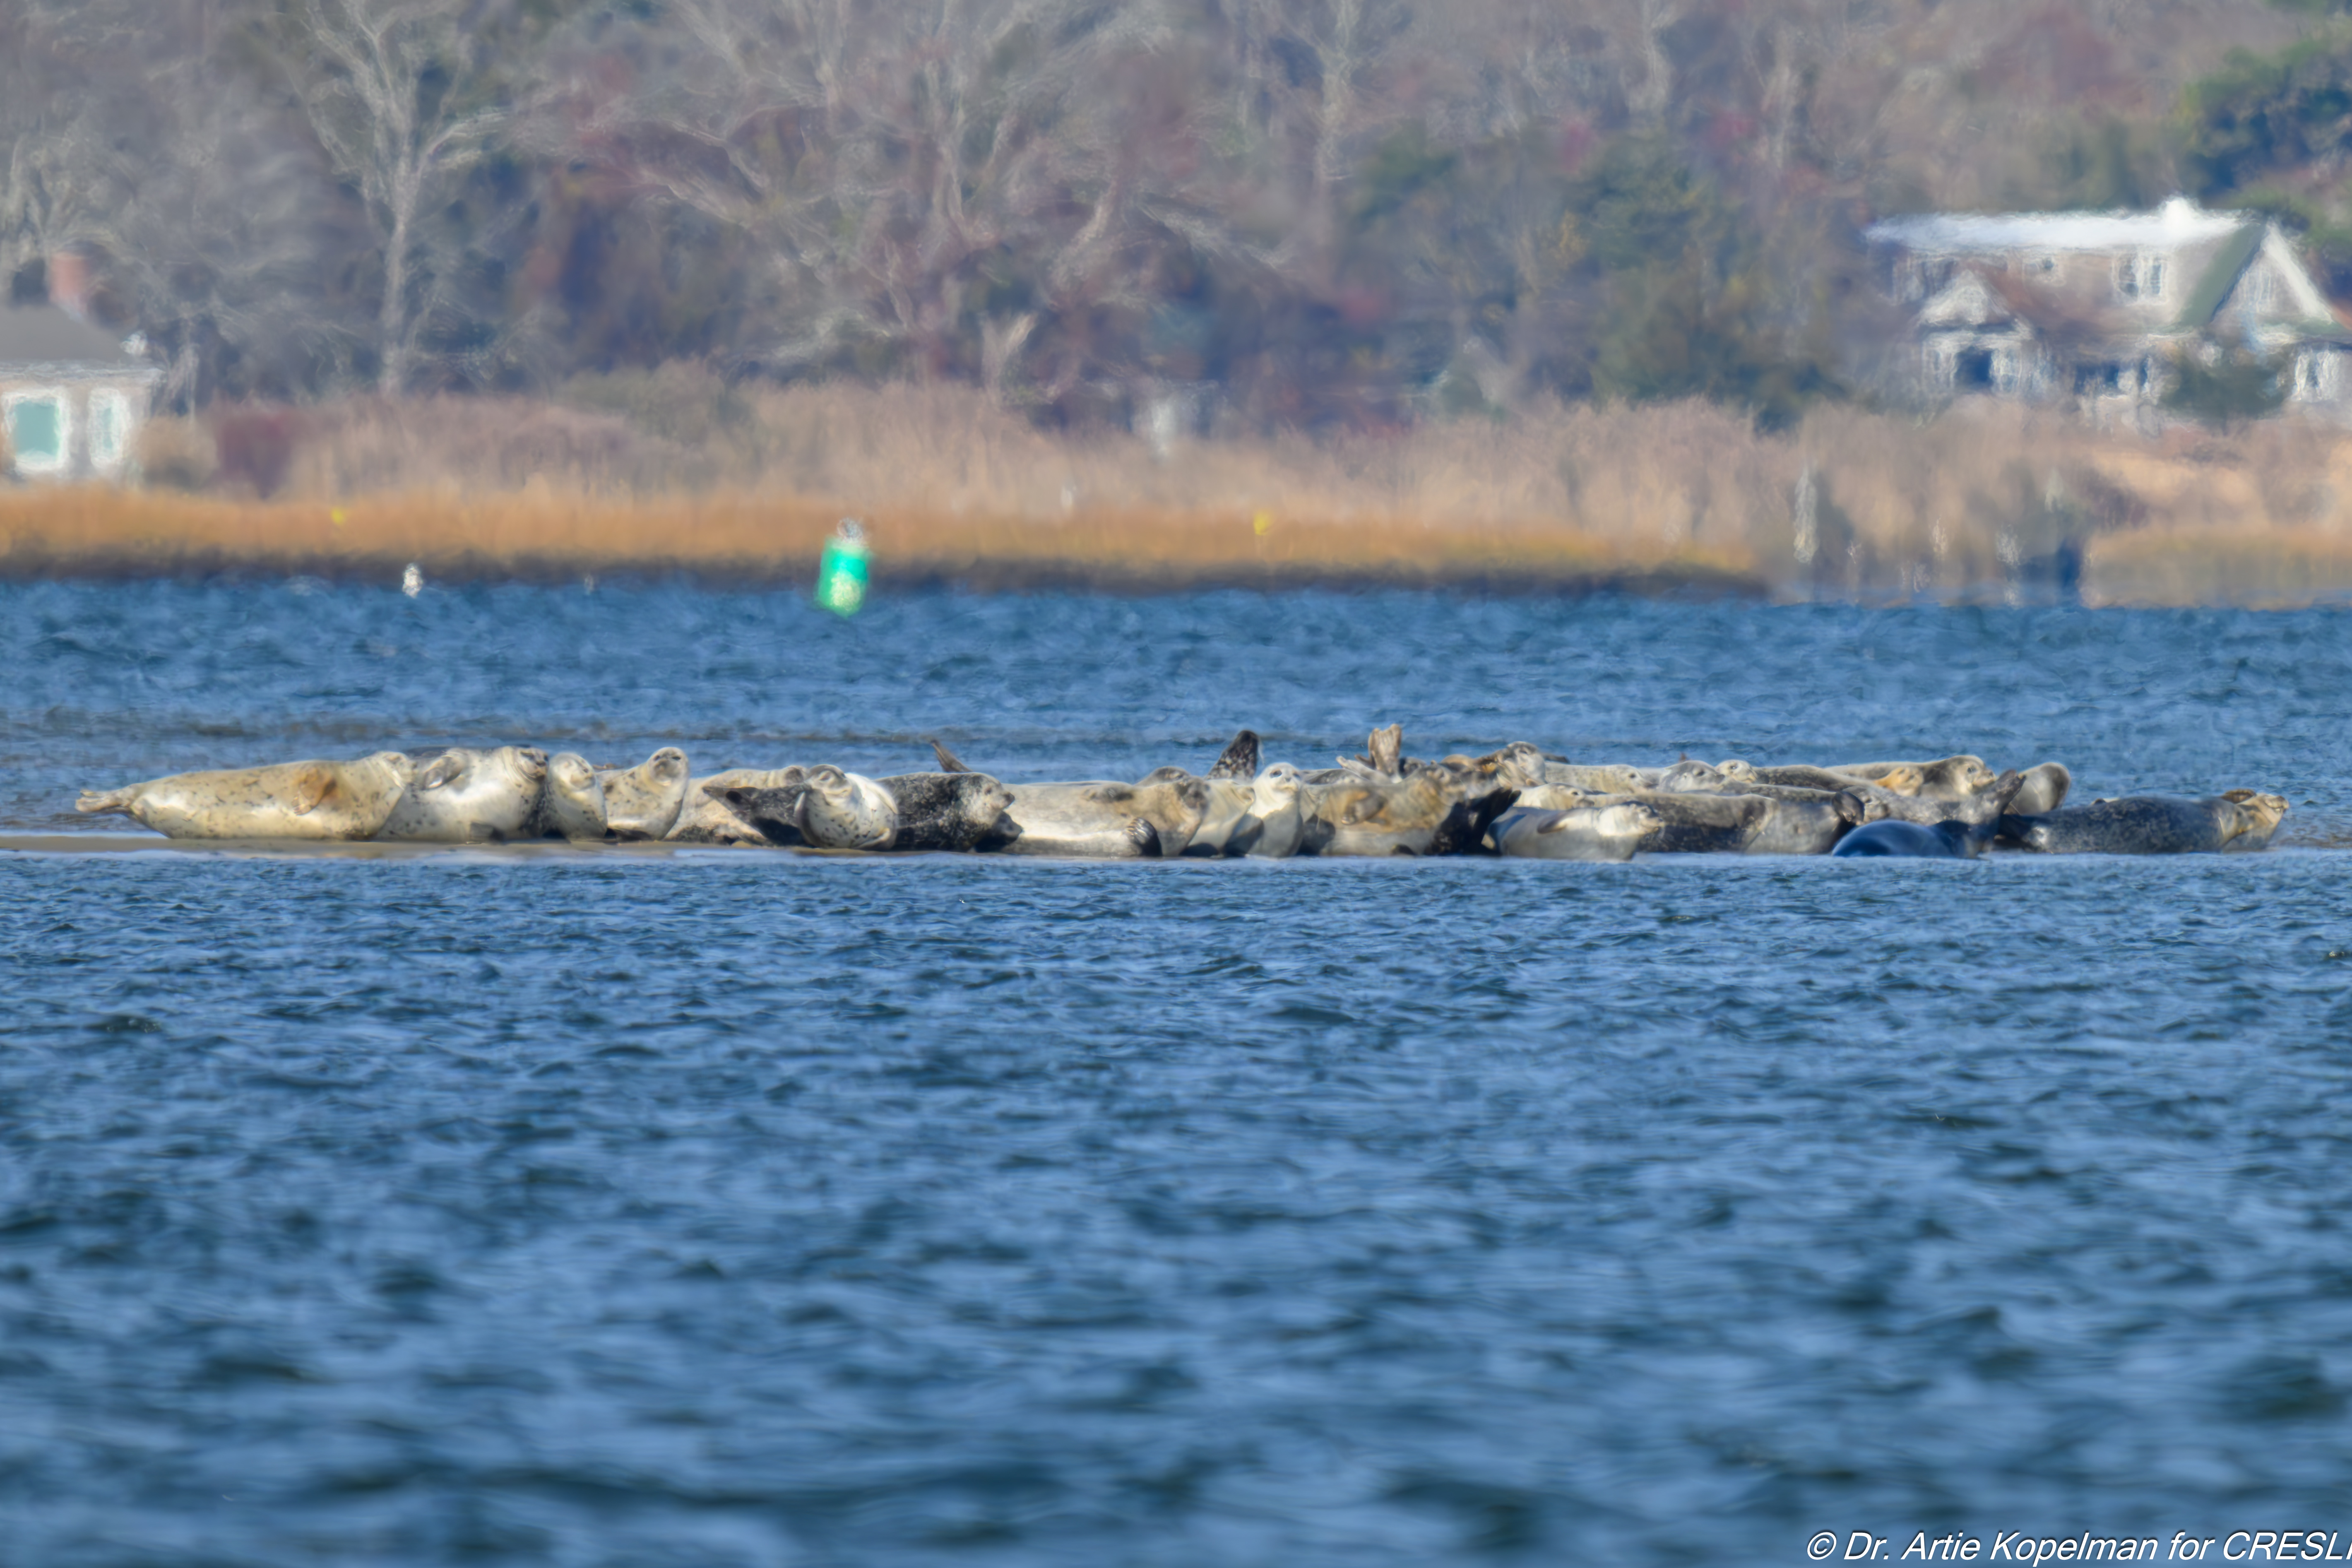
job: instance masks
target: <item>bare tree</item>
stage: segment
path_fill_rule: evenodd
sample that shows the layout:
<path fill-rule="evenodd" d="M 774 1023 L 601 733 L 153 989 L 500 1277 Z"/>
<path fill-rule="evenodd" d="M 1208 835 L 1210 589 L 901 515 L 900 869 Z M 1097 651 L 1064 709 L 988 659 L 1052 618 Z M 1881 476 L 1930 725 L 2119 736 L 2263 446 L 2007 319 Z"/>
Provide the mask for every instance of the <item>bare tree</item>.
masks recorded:
<path fill-rule="evenodd" d="M 1122 226 L 1137 203 L 1135 149 L 1122 142 L 1120 108 L 1103 85 L 1120 59 L 1150 48 L 1167 30 L 1151 0 L 901 0 L 885 6 L 841 0 L 679 0 L 668 27 L 640 41 L 651 84 L 626 98 L 608 99 L 596 89 L 592 58 L 583 53 L 573 135 L 670 200 L 757 237 L 796 330 L 764 356 L 781 366 L 821 363 L 858 340 L 883 344 L 929 371 L 960 363 L 970 331 L 980 380 L 1003 396 L 1045 323 L 1097 286 L 1118 255 Z"/>
<path fill-rule="evenodd" d="M 357 188 L 382 249 L 381 299 L 375 330 L 379 389 L 389 395 L 405 389 L 415 352 L 417 326 L 428 312 L 435 268 L 419 248 L 418 216 L 438 184 L 483 156 L 489 136 L 510 119 L 511 108 L 497 99 L 494 8 L 483 0 L 300 0 L 299 42 L 305 51 L 295 79 L 313 131 L 337 172 Z"/>

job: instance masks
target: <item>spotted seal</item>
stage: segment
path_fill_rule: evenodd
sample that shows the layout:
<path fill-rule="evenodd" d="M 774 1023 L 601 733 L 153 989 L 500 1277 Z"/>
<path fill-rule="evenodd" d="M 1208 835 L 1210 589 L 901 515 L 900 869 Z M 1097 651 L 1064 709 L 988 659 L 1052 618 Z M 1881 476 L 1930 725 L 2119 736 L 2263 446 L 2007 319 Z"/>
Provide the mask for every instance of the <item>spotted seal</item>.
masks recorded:
<path fill-rule="evenodd" d="M 685 802 L 664 842 L 712 846 L 797 846 L 803 842 L 794 821 L 795 801 L 771 800 L 772 815 L 754 825 L 718 795 L 730 788 L 786 792 L 804 786 L 805 771 L 798 766 L 773 770 L 738 768 L 690 780 Z"/>
<path fill-rule="evenodd" d="M 1578 764 L 1547 754 L 1542 759 L 1539 784 L 1580 790 L 1591 794 L 1630 794 L 1659 788 L 1661 770 L 1638 768 L 1629 764 Z"/>
<path fill-rule="evenodd" d="M 938 772 L 870 779 L 822 766 L 794 779 L 801 770 L 783 770 L 791 782 L 780 784 L 712 783 L 709 796 L 767 842 L 883 852 L 968 851 L 995 829 L 1012 793 L 992 776 L 975 772 Z"/>
<path fill-rule="evenodd" d="M 1580 806 L 1562 811 L 1514 807 L 1502 814 L 1490 827 L 1490 839 L 1496 852 L 1506 858 L 1611 862 L 1632 859 L 1643 839 L 1663 825 L 1650 807 L 1633 801 L 1610 805 Z"/>
<path fill-rule="evenodd" d="M 113 790 L 81 792 L 76 809 L 82 814 L 122 814 L 169 837 L 207 839 L 269 837 L 309 839 L 365 839 L 375 834 L 391 814 L 416 771 L 405 753 L 386 752 L 347 762 L 311 760 L 244 769 L 191 772 L 151 780 Z"/>
<path fill-rule="evenodd" d="M 1912 764 L 1894 765 L 1874 781 L 1839 771 L 1807 765 L 1793 765 L 1754 767 L 1749 773 L 1750 782 L 1768 784 L 1798 786 L 1833 793 L 1865 784 L 1892 794 L 1915 795 L 1924 783 L 1924 775 Z"/>
<path fill-rule="evenodd" d="M 997 829 L 975 846 L 978 849 L 1019 855 L 1091 858 L 1162 858 L 1181 855 L 1207 811 L 1211 792 L 1205 780 L 1191 779 L 1132 784 L 1108 780 L 1009 784 L 1013 797 Z"/>
<path fill-rule="evenodd" d="M 895 805 L 876 780 L 828 764 L 808 769 L 796 792 L 793 821 L 805 845 L 816 848 L 868 850 L 883 847 L 895 829 Z M 743 811 L 724 792 L 719 798 L 740 816 Z M 969 773 L 950 776 L 982 777 Z"/>
<path fill-rule="evenodd" d="M 1998 775 L 1979 756 L 1958 754 L 1945 758 L 1915 762 L 1886 762 L 1834 765 L 1830 771 L 1847 775 L 1903 794 L 1947 798 L 1963 798 L 1976 795 L 1992 784 Z"/>
<path fill-rule="evenodd" d="M 991 775 L 967 771 L 960 773 L 938 773 L 892 775 L 875 781 L 892 802 L 892 829 L 887 840 L 877 847 L 902 852 L 937 851 L 967 852 L 998 829 L 1003 811 L 1013 802 L 1011 790 Z"/>
<path fill-rule="evenodd" d="M 1643 837 L 1640 848 L 1646 853 L 1744 853 L 1751 838 L 1771 816 L 1775 803 L 1759 796 L 1649 791 L 1617 794 L 1591 794 L 1559 785 L 1547 785 L 1520 793 L 1517 805 L 1544 810 L 1634 803 L 1649 808 L 1657 822 Z"/>
<path fill-rule="evenodd" d="M 2223 851 L 2238 840 L 2251 837 L 2256 847 L 2266 846 L 2290 805 L 2283 796 L 2243 789 L 2208 797 L 2151 795 L 2106 800 L 2033 816 L 2011 814 L 1999 824 L 2001 836 L 2036 852 L 2054 854 L 2161 854 Z"/>
<path fill-rule="evenodd" d="M 576 752 L 561 752 L 548 760 L 543 793 L 533 829 L 536 836 L 577 842 L 601 840 L 607 831 L 606 810 L 602 784 L 593 767 Z"/>
<path fill-rule="evenodd" d="M 1368 778 L 1307 787 L 1301 792 L 1301 810 L 1307 823 L 1299 852 L 1331 857 L 1424 856 L 1432 853 L 1440 831 L 1455 805 L 1454 794 L 1438 773 L 1421 773 L 1396 784 Z"/>
<path fill-rule="evenodd" d="M 550 765 L 546 753 L 535 748 L 507 746 L 488 750 L 457 747 L 446 749 L 418 766 L 411 782 L 374 837 L 384 841 L 454 843 L 496 843 L 533 835 L 540 815 Z"/>
<path fill-rule="evenodd" d="M 663 838 L 674 826 L 685 802 L 690 770 L 685 752 L 665 745 L 634 769 L 604 771 L 598 774 L 606 803 L 608 837 L 625 841 Z"/>

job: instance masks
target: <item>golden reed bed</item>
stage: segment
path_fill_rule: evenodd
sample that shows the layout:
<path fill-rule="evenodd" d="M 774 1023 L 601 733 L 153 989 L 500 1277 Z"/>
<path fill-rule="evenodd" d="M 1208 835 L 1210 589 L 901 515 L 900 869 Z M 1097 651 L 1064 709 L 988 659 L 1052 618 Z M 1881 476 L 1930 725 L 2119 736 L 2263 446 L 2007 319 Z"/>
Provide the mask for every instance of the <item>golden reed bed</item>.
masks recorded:
<path fill-rule="evenodd" d="M 488 398 L 361 399 L 299 411 L 236 411 L 150 426 L 145 490 L 0 489 L 0 576 L 294 572 L 391 581 L 412 561 L 432 576 L 562 580 L 587 574 L 687 573 L 714 584 L 807 582 L 826 533 L 846 514 L 869 524 L 877 584 L 952 581 L 983 588 L 1434 584 L 1548 593 L 1617 589 L 1865 599 L 2044 597 L 2077 555 L 2086 603 L 2287 605 L 2352 599 L 2352 435 L 2309 422 L 2273 419 L 2222 436 L 2179 425 L 2155 434 L 2092 428 L 2069 413 L 1969 404 L 1935 418 L 1825 407 L 1788 434 L 1761 434 L 1735 412 L 1696 403 L 1622 409 L 1537 402 L 1510 415 L 1321 437 L 1201 438 L 1158 447 L 1126 434 L 1048 432 L 956 386 L 733 388 L 689 366 L 573 384 L 552 401 Z M 240 420 L 270 422 L 286 441 L 278 468 L 258 480 L 222 463 Z"/>
<path fill-rule="evenodd" d="M 845 505 L 809 499 L 732 495 L 633 500 L 518 494 L 484 498 L 385 495 L 342 502 L 257 502 L 87 489 L 0 497 L 0 575 L 168 574 L 224 570 L 396 579 L 410 562 L 431 577 L 572 579 L 584 574 L 687 573 L 711 583 L 807 581 Z M 1137 590 L 1300 584 L 1465 584 L 1502 590 L 1763 592 L 1752 562 L 1738 552 L 1685 546 L 1639 551 L 1552 524 L 1430 524 L 1399 519 L 1139 508 L 1090 510 L 1055 521 L 887 506 L 864 510 L 877 584 L 951 581 L 990 589 L 1074 585 Z"/>

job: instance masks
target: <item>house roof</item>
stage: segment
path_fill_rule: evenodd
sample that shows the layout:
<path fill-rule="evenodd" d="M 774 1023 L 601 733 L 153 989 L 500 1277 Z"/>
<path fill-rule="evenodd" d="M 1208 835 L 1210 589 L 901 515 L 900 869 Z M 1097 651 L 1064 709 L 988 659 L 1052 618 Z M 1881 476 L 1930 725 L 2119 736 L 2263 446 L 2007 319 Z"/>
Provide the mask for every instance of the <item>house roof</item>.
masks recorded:
<path fill-rule="evenodd" d="M 2249 226 L 2259 236 L 2263 222 L 2242 213 L 2206 211 L 2186 198 L 2175 197 L 2150 214 L 2122 211 L 2002 214 L 1927 214 L 1881 221 L 1864 231 L 1871 241 L 1899 244 L 1915 251 L 1953 255 L 2018 250 L 2103 251 L 2137 247 L 2165 247 L 2219 238 Z"/>
<path fill-rule="evenodd" d="M 75 320 L 58 309 L 47 307 L 0 308 L 0 366 L 25 365 L 69 366 L 88 372 L 117 370 L 126 373 L 150 369 L 145 361 L 127 351 L 120 336 L 102 328 Z"/>
<path fill-rule="evenodd" d="M 2262 246 L 2265 232 L 2263 224 L 2247 224 L 2221 246 L 2191 289 L 2175 325 L 2180 329 L 2194 330 L 2209 324 L 2228 298 L 2237 281 Z"/>

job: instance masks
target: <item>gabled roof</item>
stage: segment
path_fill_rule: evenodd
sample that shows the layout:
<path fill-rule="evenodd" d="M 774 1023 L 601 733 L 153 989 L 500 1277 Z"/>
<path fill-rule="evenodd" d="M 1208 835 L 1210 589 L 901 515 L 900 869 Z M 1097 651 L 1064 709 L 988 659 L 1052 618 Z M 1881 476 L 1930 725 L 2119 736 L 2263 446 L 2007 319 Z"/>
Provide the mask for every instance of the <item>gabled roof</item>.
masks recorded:
<path fill-rule="evenodd" d="M 0 366 L 72 367 L 87 373 L 110 371 L 131 373 L 152 368 L 126 350 L 120 335 L 76 320 L 58 309 L 47 307 L 0 308 Z"/>
<path fill-rule="evenodd" d="M 2191 288 L 2175 326 L 2184 330 L 2197 330 L 2209 324 L 2232 291 L 2238 280 L 2263 245 L 2265 230 L 2263 224 L 2249 224 L 2229 237 Z"/>

